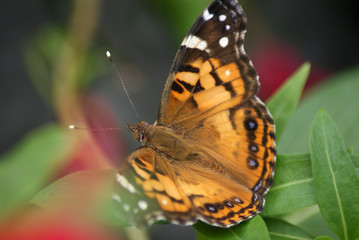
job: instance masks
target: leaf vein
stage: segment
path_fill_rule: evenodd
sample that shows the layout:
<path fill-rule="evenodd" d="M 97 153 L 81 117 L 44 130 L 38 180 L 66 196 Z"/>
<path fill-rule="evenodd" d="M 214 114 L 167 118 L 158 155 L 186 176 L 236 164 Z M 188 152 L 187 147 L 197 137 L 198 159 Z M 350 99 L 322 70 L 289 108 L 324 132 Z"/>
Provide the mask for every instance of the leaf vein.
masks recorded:
<path fill-rule="evenodd" d="M 294 236 L 290 235 L 277 233 L 271 232 L 269 232 L 269 234 L 274 236 L 283 237 L 291 239 L 302 240 L 311 240 L 311 238 L 299 238 L 298 236 Z"/>
<path fill-rule="evenodd" d="M 323 135 L 324 135 L 325 153 L 326 154 L 329 167 L 331 175 L 332 175 L 334 188 L 336 196 L 341 217 L 341 219 L 343 226 L 344 239 L 347 240 L 348 238 L 347 228 L 346 223 L 344 216 L 343 208 L 339 194 L 337 186 L 336 177 L 335 177 L 331 162 L 331 158 L 329 154 L 329 148 L 327 140 L 327 136 L 326 132 L 324 128 L 324 124 L 322 124 Z"/>
<path fill-rule="evenodd" d="M 294 185 L 303 183 L 312 181 L 314 179 L 312 178 L 306 178 L 308 179 L 304 179 L 291 182 L 277 186 L 271 188 L 271 192 L 272 191 L 278 190 L 283 188 L 292 186 Z"/>

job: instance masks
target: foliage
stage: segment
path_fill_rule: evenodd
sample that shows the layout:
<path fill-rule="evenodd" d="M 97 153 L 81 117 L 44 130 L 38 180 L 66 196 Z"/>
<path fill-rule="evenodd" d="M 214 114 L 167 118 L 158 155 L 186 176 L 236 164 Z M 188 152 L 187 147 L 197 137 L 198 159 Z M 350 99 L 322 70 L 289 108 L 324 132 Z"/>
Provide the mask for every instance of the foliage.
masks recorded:
<path fill-rule="evenodd" d="M 274 183 L 271 189 L 266 196 L 266 204 L 264 212 L 250 220 L 228 229 L 216 228 L 200 222 L 193 226 L 198 234 L 198 239 L 301 239 L 340 239 L 347 240 L 359 238 L 359 167 L 359 157 L 355 155 L 359 153 L 359 129 L 356 125 L 359 119 L 358 105 L 359 99 L 357 92 L 359 88 L 359 68 L 351 69 L 333 76 L 304 97 L 297 108 L 310 68 L 309 64 L 305 62 L 286 82 L 270 100 L 267 104 L 275 120 L 278 151 Z M 121 216 L 116 216 L 111 209 L 111 201 L 104 196 L 111 196 L 110 189 L 113 179 L 114 171 L 95 170 L 83 171 L 68 175 L 56 181 L 44 188 L 68 159 L 70 148 L 67 133 L 57 125 L 53 124 L 38 129 L 27 135 L 8 153 L 0 158 L 0 221 L 6 219 L 10 215 L 29 202 L 45 208 L 62 205 L 77 205 L 85 202 L 81 194 L 94 199 L 89 205 L 83 204 L 84 211 L 109 225 L 120 226 Z M 32 45 L 26 53 L 26 61 L 35 86 L 46 101 L 51 102 L 54 94 L 51 89 L 56 89 L 55 80 L 44 85 L 48 78 L 57 78 L 51 75 L 61 55 L 57 46 L 65 44 L 66 39 L 60 30 L 50 26 Z M 77 65 L 70 65 L 79 72 L 76 77 L 79 81 L 76 88 L 83 88 L 89 85 L 88 80 L 103 73 L 105 67 L 94 59 L 100 59 L 99 52 L 104 53 L 103 49 L 83 54 L 73 54 L 81 60 L 74 61 Z M 193 13 L 189 13 L 192 17 L 184 16 L 181 37 L 198 14 L 197 10 L 193 7 Z M 63 86 L 62 72 L 72 72 L 58 68 L 59 75 L 57 84 Z M 183 10 L 171 6 L 174 12 L 168 12 L 179 18 Z M 353 154 L 348 153 L 347 147 L 353 147 Z M 59 99 L 64 99 L 64 95 L 59 94 Z M 38 52 L 51 54 L 43 56 Z M 92 69 L 87 72 L 81 69 Z M 86 192 L 86 188 L 94 191 Z M 163 1 L 152 0 L 154 3 Z M 72 52 L 79 48 L 73 47 Z M 65 62 L 69 59 L 63 56 Z"/>
<path fill-rule="evenodd" d="M 344 144 L 343 138 L 328 114 L 323 110 L 319 110 L 313 121 L 310 136 L 310 152 L 298 154 L 293 153 L 287 154 L 278 153 L 274 183 L 266 198 L 266 204 L 265 211 L 261 214 L 264 218 L 258 216 L 247 222 L 228 229 L 220 229 L 208 226 L 202 223 L 197 223 L 194 227 L 198 232 L 198 239 L 315 239 L 315 235 L 320 239 L 354 239 L 359 237 L 357 227 L 359 212 L 358 170 L 359 166 L 359 157 L 349 155 Z M 285 129 L 288 121 L 295 109 L 306 78 L 309 71 L 309 64 L 304 64 L 283 86 L 268 104 L 277 124 L 281 129 Z M 61 188 L 76 188 L 78 184 L 71 184 L 73 177 L 69 176 L 52 184 L 46 188 L 36 197 L 34 202 L 39 205 L 44 205 L 50 199 L 45 200 L 40 197 L 49 193 L 55 199 L 67 192 L 55 190 Z M 318 204 L 320 212 L 327 225 L 326 229 L 320 229 L 323 224 L 319 220 L 317 232 L 307 229 L 303 223 L 307 221 L 316 214 L 316 210 L 311 210 L 311 214 L 304 214 L 305 210 Z M 118 216 L 112 216 L 106 219 L 107 223 L 118 226 Z M 85 171 L 79 174 L 86 178 L 86 175 L 94 177 L 92 173 Z M 338 89 L 344 86 L 335 77 L 335 83 Z M 291 214 L 297 214 L 299 221 L 291 219 Z M 329 232 L 330 237 L 321 236 L 323 232 Z M 277 143 L 281 144 L 284 138 L 279 138 Z M 345 91 L 340 98 L 347 98 Z M 330 234 L 329 227 L 336 235 Z M 111 179 L 107 178 L 108 185 Z M 348 114 L 346 119 L 351 119 Z"/>

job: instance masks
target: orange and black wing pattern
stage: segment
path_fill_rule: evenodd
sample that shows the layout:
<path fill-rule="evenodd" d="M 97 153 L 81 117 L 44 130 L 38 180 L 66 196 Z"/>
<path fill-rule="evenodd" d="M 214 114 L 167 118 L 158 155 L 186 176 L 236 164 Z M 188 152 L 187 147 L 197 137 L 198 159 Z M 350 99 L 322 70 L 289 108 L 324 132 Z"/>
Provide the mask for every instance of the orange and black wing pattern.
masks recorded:
<path fill-rule="evenodd" d="M 117 213 L 126 220 L 126 224 L 131 225 L 146 226 L 156 221 L 165 220 L 184 225 L 193 224 L 196 219 L 195 213 L 191 202 L 182 189 L 177 184 L 174 180 L 175 175 L 174 168 L 165 165 L 170 159 L 163 159 L 167 156 L 158 154 L 152 148 L 144 146 L 138 149 L 131 154 L 128 158 L 129 165 L 125 165 L 125 169 L 120 169 L 116 175 L 116 182 L 114 191 L 112 197 L 116 204 Z"/>
<path fill-rule="evenodd" d="M 122 209 L 134 224 L 148 224 L 158 220 L 165 220 L 179 224 L 191 224 L 199 220 L 215 226 L 230 227 L 254 216 L 263 210 L 264 202 L 264 195 L 272 184 L 276 156 L 275 143 L 275 129 L 273 120 L 267 108 L 256 96 L 259 89 L 258 77 L 252 64 L 244 51 L 243 45 L 247 22 L 243 11 L 237 0 L 214 0 L 201 14 L 185 37 L 177 54 L 165 86 L 156 123 L 151 129 L 160 128 L 161 136 L 145 136 L 145 146 L 132 153 L 128 159 L 128 165 L 119 171 L 117 177 L 118 187 L 113 196 L 116 201 L 122 204 Z M 154 146 L 151 141 L 152 137 L 165 146 Z M 140 124 L 141 129 L 148 126 Z M 172 151 L 176 146 L 182 147 Z"/>
<path fill-rule="evenodd" d="M 211 3 L 202 13 L 184 39 L 177 54 L 166 83 L 162 98 L 158 116 L 157 124 L 168 126 L 172 126 L 179 122 L 188 118 L 192 118 L 199 114 L 211 110 L 216 107 L 227 108 L 240 103 L 255 95 L 258 90 L 258 82 L 256 72 L 244 51 L 243 45 L 246 28 L 246 18 L 240 5 L 234 0 L 216 0 Z"/>

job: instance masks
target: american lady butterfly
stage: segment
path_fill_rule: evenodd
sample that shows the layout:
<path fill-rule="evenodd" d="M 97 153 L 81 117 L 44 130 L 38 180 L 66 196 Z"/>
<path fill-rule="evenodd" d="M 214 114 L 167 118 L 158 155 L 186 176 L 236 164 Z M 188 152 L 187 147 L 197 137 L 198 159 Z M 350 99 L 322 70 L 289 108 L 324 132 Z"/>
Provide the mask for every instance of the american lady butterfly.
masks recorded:
<path fill-rule="evenodd" d="M 243 44 L 246 27 L 246 18 L 240 5 L 236 0 L 214 0 L 201 14 L 184 39 L 176 56 L 163 92 L 157 120 L 153 125 L 143 122 L 127 125 L 135 139 L 144 145 L 128 157 L 125 165 L 117 172 L 115 190 L 113 197 L 129 223 L 139 225 L 150 224 L 158 220 L 165 220 L 173 223 L 186 225 L 194 223 L 199 220 L 218 227 L 229 227 L 254 216 L 263 210 L 264 202 L 264 195 L 268 190 L 272 182 L 276 156 L 274 122 L 267 108 L 256 96 L 259 86 L 258 77 L 252 64 L 244 52 Z"/>

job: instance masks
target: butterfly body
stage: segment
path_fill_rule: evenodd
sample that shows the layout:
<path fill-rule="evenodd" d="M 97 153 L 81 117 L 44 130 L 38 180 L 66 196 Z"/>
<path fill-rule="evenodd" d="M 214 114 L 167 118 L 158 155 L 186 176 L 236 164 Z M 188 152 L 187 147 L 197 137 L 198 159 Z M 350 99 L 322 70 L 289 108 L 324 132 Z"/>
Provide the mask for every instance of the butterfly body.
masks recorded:
<path fill-rule="evenodd" d="M 125 214 L 133 224 L 150 224 L 158 219 L 180 224 L 192 224 L 198 220 L 220 227 L 229 227 L 252 217 L 263 210 L 265 194 L 272 183 L 275 160 L 274 122 L 267 108 L 256 96 L 259 86 L 257 74 L 243 49 L 244 34 L 246 25 L 246 19 L 242 9 L 236 0 L 214 0 L 201 14 L 185 38 L 177 54 L 165 86 L 156 123 L 152 125 L 142 122 L 128 126 L 135 139 L 144 145 L 129 156 L 125 165 L 119 169 L 116 179 L 118 184 L 113 198 L 121 204 Z"/>
<path fill-rule="evenodd" d="M 188 156 L 193 149 L 190 144 L 180 135 L 173 130 L 169 128 L 162 126 L 149 125 L 149 124 L 145 122 L 141 122 L 135 125 L 129 125 L 129 128 L 133 135 L 135 139 L 143 144 L 143 145 L 151 147 L 153 150 L 159 153 L 166 154 L 169 158 L 179 160 L 177 161 L 185 160 L 188 152 Z"/>

